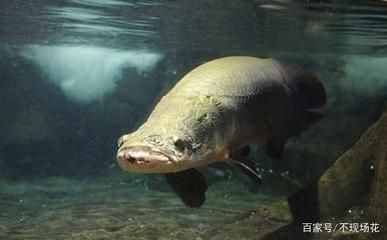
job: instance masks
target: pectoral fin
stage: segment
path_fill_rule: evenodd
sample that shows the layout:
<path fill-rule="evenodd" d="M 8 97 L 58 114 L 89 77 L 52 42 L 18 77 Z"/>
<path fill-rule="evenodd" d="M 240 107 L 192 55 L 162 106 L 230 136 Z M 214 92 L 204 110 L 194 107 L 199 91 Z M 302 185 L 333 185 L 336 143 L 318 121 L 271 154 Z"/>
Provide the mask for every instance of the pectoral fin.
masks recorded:
<path fill-rule="evenodd" d="M 179 196 L 186 206 L 194 208 L 195 207 L 200 207 L 205 201 L 205 192 L 207 191 L 207 187 L 206 180 L 202 173 L 195 169 L 190 169 L 175 173 L 171 173 L 165 174 L 166 179 L 167 183 L 171 186 L 172 190 Z"/>

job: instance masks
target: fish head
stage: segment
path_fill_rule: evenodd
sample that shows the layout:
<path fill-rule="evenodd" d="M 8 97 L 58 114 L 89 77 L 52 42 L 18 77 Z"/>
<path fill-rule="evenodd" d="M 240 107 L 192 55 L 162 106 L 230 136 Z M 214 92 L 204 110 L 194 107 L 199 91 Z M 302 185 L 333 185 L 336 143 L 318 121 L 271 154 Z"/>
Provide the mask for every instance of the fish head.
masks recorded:
<path fill-rule="evenodd" d="M 118 143 L 117 161 L 119 166 L 125 171 L 143 173 L 168 173 L 181 171 L 192 167 L 192 163 L 195 163 L 194 159 L 195 157 L 193 144 L 182 136 L 175 135 L 164 137 L 158 134 L 153 134 L 144 136 L 133 134 L 128 134 L 119 138 Z"/>

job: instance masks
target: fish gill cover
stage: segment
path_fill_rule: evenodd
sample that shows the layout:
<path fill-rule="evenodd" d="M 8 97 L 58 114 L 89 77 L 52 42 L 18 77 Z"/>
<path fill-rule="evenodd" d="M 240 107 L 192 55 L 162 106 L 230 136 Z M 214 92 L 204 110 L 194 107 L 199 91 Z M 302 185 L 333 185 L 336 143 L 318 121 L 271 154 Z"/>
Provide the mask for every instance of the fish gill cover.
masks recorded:
<path fill-rule="evenodd" d="M 50 46 L 30 45 L 22 50 L 21 55 L 36 62 L 41 69 L 51 82 L 58 86 L 65 94 L 69 98 L 79 103 L 88 103 L 94 100 L 98 100 L 102 99 L 104 95 L 113 91 L 117 82 L 121 77 L 121 71 L 125 68 L 131 67 L 136 69 L 138 73 L 150 72 L 162 57 L 160 53 L 142 50 L 119 50 L 89 46 Z"/>

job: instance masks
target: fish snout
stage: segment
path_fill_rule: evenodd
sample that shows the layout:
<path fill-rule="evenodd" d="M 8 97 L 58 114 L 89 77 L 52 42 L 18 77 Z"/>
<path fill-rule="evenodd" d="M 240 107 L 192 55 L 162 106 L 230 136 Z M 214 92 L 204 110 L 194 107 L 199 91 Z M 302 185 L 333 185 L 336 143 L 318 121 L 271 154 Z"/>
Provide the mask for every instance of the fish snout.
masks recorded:
<path fill-rule="evenodd" d="M 131 147 L 129 148 L 119 149 L 117 156 L 117 161 L 120 167 L 126 171 L 137 172 L 157 172 L 163 169 L 168 169 L 168 165 L 172 164 L 174 163 L 174 159 L 166 154 L 157 149 L 149 147 Z"/>
<path fill-rule="evenodd" d="M 130 152 L 128 152 L 124 150 L 125 151 L 121 151 L 117 153 L 117 160 L 120 161 L 128 161 L 130 163 L 135 163 L 136 159 L 136 158 L 131 155 Z"/>

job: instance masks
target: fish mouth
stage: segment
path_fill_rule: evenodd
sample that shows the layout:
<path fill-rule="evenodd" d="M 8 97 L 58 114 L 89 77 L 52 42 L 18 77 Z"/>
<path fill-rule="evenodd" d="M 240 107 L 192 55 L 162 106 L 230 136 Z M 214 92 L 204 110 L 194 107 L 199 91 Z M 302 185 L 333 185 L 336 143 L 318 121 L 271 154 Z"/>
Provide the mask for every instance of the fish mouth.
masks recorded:
<path fill-rule="evenodd" d="M 132 147 L 129 147 L 118 150 L 117 155 L 117 161 L 120 166 L 125 170 L 129 171 L 142 172 L 158 172 L 163 170 L 163 168 L 168 168 L 167 166 L 173 165 L 177 163 L 177 159 L 170 155 L 157 148 L 145 146 L 136 146 Z"/>

